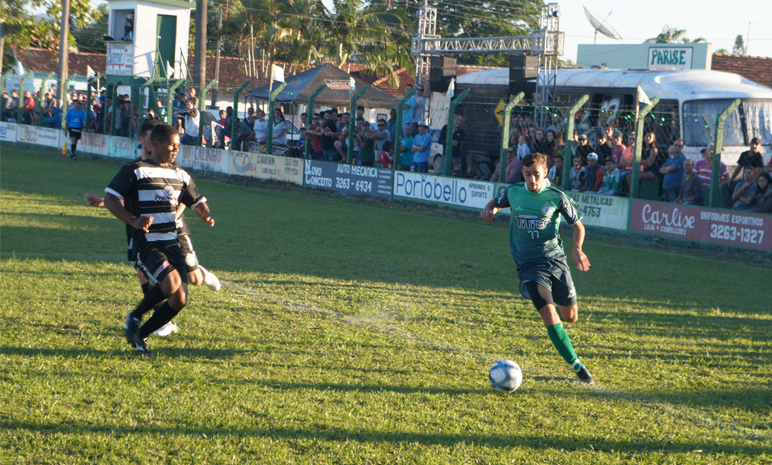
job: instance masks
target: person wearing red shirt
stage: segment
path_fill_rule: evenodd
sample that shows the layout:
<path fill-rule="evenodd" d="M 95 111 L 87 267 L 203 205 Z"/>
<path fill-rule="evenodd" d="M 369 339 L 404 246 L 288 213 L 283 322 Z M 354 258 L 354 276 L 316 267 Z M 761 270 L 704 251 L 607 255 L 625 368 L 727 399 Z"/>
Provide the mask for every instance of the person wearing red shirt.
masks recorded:
<path fill-rule="evenodd" d="M 317 160 L 322 160 L 323 156 L 321 138 L 322 133 L 321 132 L 320 116 L 316 113 L 312 115 L 312 122 L 308 129 L 307 133 L 310 137 L 312 154 L 312 159 Z"/>

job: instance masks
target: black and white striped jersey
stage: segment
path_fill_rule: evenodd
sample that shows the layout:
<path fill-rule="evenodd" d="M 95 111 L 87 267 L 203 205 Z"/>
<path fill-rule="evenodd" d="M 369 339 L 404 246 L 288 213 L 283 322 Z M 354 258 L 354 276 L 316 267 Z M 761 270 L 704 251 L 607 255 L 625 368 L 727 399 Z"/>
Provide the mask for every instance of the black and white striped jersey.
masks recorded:
<path fill-rule="evenodd" d="M 104 191 L 123 200 L 127 210 L 135 216 L 150 216 L 154 219 L 147 234 L 140 230 L 134 230 L 134 247 L 144 242 L 177 241 L 176 209 L 180 202 L 191 208 L 207 200 L 200 195 L 192 179 L 187 172 L 175 164 L 161 166 L 149 160 L 134 160 L 123 167 Z"/>

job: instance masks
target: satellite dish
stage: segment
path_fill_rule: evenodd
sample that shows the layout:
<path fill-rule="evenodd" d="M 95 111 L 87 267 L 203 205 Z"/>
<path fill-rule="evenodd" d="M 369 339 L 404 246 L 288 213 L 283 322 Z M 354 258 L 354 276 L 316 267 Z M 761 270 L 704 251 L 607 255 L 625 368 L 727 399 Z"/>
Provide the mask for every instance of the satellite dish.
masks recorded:
<path fill-rule="evenodd" d="M 597 36 L 598 32 L 612 39 L 619 40 L 623 39 L 615 29 L 590 8 L 586 5 L 582 5 L 587 18 L 595 30 L 595 37 L 594 44 L 597 40 Z"/>

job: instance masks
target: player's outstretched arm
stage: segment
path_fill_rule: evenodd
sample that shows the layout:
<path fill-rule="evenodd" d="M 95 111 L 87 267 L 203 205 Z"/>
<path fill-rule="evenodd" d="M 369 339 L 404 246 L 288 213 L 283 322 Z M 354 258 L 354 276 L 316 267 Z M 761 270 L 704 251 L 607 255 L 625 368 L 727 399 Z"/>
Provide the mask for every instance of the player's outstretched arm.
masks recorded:
<path fill-rule="evenodd" d="M 206 202 L 200 202 L 194 209 L 195 212 L 200 219 L 205 222 L 211 226 L 214 226 L 215 222 L 214 218 L 211 217 L 210 211 L 208 206 Z"/>
<path fill-rule="evenodd" d="M 104 199 L 104 203 L 106 207 L 115 217 L 124 222 L 137 229 L 142 230 L 146 233 L 148 233 L 153 220 L 151 216 L 144 216 L 136 217 L 126 210 L 121 200 L 113 194 L 107 193 Z"/>
<path fill-rule="evenodd" d="M 105 206 L 103 198 L 91 193 L 86 193 L 85 195 L 85 199 L 86 203 L 90 206 L 99 207 L 103 207 Z"/>
<path fill-rule="evenodd" d="M 499 209 L 495 205 L 495 199 L 488 202 L 485 207 L 481 214 L 482 219 L 487 222 L 493 219 L 495 215 Z"/>
<path fill-rule="evenodd" d="M 585 229 L 582 223 L 578 220 L 572 227 L 574 231 L 574 235 L 573 239 L 574 243 L 572 250 L 572 256 L 579 270 L 584 271 L 589 271 L 591 265 L 590 264 L 589 260 L 582 250 L 585 234 Z"/>

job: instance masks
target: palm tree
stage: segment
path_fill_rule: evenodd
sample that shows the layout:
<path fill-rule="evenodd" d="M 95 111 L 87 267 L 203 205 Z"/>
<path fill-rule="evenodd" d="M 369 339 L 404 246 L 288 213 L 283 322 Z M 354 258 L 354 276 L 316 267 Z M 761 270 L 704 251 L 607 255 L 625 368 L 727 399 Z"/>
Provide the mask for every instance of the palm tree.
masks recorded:
<path fill-rule="evenodd" d="M 679 29 L 665 25 L 661 33 L 656 36 L 656 37 L 648 39 L 643 43 L 648 44 L 663 44 L 686 43 L 691 43 L 706 42 L 705 38 L 698 38 L 694 40 L 689 40 L 686 36 L 686 30 Z"/>

